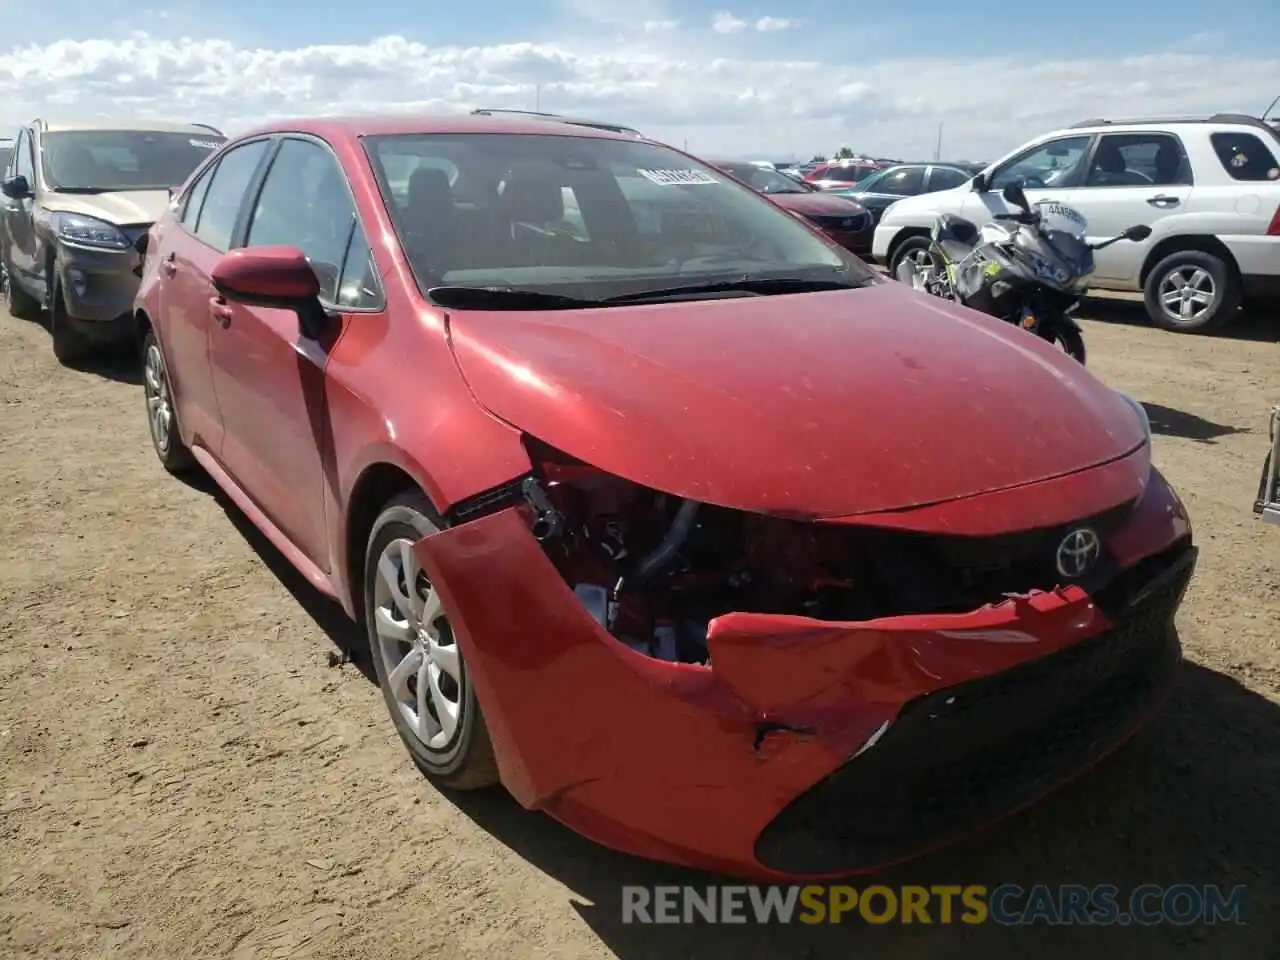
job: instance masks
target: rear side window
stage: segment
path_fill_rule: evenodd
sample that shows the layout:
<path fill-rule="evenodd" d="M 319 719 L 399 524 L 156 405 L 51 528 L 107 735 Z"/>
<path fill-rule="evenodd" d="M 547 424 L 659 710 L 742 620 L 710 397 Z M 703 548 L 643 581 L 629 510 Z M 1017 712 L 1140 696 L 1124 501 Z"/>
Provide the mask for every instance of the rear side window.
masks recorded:
<path fill-rule="evenodd" d="M 1211 133 L 1211 143 L 1225 171 L 1236 181 L 1280 181 L 1280 167 L 1273 152 L 1257 135 L 1247 132 Z"/>
<path fill-rule="evenodd" d="M 194 234 L 212 247 L 222 252 L 229 250 L 239 214 L 247 192 L 270 142 L 266 140 L 257 140 L 232 149 L 223 156 L 214 172 L 195 226 Z"/>

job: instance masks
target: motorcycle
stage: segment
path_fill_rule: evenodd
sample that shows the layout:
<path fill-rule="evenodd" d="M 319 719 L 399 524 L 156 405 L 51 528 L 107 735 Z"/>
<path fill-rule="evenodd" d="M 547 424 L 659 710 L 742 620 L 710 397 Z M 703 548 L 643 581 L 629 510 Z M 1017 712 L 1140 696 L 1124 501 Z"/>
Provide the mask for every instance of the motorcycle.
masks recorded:
<path fill-rule="evenodd" d="M 1280 405 L 1272 410 L 1270 422 L 1270 451 L 1264 461 L 1258 494 L 1254 504 L 1254 513 L 1266 522 L 1280 525 Z"/>
<path fill-rule="evenodd" d="M 945 213 L 937 218 L 932 226 L 927 257 L 920 260 L 904 258 L 898 267 L 897 279 L 929 294 L 952 301 L 1013 324 L 1058 346 L 1083 365 L 1086 357 L 1082 332 L 1070 314 L 1077 310 L 1094 269 L 1093 252 L 1123 240 L 1140 242 L 1151 235 L 1151 227 L 1135 224 L 1116 237 L 1092 245 L 1086 240 L 1087 221 L 1080 212 L 1055 200 L 1030 204 L 1021 184 L 1006 185 L 1001 196 L 1021 212 L 995 214 L 994 222 L 980 228 L 966 219 Z"/>

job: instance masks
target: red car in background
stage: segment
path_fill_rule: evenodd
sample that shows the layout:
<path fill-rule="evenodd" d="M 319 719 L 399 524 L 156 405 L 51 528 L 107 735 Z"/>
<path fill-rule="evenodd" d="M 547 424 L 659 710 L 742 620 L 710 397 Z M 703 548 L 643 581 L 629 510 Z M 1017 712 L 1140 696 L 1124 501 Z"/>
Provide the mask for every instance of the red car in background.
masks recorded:
<path fill-rule="evenodd" d="M 884 168 L 882 164 L 874 161 L 861 159 L 855 160 L 844 159 L 826 162 L 811 170 L 805 176 L 805 181 L 822 190 L 846 189 Z"/>
<path fill-rule="evenodd" d="M 797 181 L 775 170 L 745 161 L 711 160 L 707 162 L 765 196 L 784 209 L 807 220 L 842 246 L 857 254 L 870 253 L 874 235 L 874 218 L 860 203 L 845 197 L 828 196 L 809 184 Z"/>
<path fill-rule="evenodd" d="M 296 568 L 362 626 L 391 722 L 416 763 L 444 789 L 505 786 L 519 802 L 611 847 L 642 856 L 760 879 L 843 876 L 941 845 L 1038 797 L 1126 739 L 1163 700 L 1181 660 L 1173 619 L 1197 560 L 1186 511 L 1151 459 L 1151 429 L 1142 408 L 1038 337 L 886 279 L 764 198 L 685 153 L 631 136 L 544 120 L 474 116 L 293 120 L 230 140 L 197 170 L 142 243 L 143 276 L 135 310 L 144 361 L 143 389 L 154 451 L 171 472 L 201 466 Z"/>

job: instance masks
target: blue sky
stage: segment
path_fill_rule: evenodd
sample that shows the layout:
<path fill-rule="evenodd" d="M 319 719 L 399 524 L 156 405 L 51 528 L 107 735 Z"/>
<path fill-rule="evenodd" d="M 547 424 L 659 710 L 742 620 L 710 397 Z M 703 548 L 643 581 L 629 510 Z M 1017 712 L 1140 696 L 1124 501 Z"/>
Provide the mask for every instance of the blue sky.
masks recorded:
<path fill-rule="evenodd" d="M 704 152 L 774 154 L 829 152 L 841 145 L 892 156 L 931 153 L 939 122 L 952 158 L 986 159 L 1056 125 L 1091 115 L 1261 108 L 1280 92 L 1280 17 L 1274 0 L 1239 0 L 1224 19 L 1223 6 L 1187 0 L 1042 5 L 921 0 L 912 5 L 852 5 L 832 0 L 713 2 L 698 0 L 536 0 L 482 4 L 381 0 L 376 4 L 243 0 L 159 5 L 118 0 L 45 0 L 39 17 L 9 18 L 0 51 L 0 120 L 15 123 L 31 112 L 197 114 L 228 126 L 277 115 L 377 109 L 463 109 L 480 104 L 532 108 L 540 91 L 542 109 L 608 114 Z"/>

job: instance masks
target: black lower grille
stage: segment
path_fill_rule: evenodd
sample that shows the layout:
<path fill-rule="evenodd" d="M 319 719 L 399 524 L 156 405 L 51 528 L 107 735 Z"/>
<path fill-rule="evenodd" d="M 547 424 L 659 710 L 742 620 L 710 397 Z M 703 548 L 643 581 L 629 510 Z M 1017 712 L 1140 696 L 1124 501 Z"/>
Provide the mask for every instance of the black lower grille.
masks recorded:
<path fill-rule="evenodd" d="M 862 212 L 857 214 L 835 216 L 829 215 L 817 215 L 812 218 L 814 223 L 822 229 L 843 232 L 859 232 L 870 226 L 871 220 L 869 213 Z"/>
<path fill-rule="evenodd" d="M 1111 631 L 1029 664 L 930 694 L 908 704 L 883 737 L 873 747 L 797 798 L 770 823 L 757 839 L 756 856 L 765 867 L 800 875 L 857 871 L 895 860 L 949 839 L 1026 803 L 1119 743 L 1169 688 L 1182 654 L 1172 622 L 1195 566 L 1196 549 L 1189 544 L 1135 598 Z"/>

